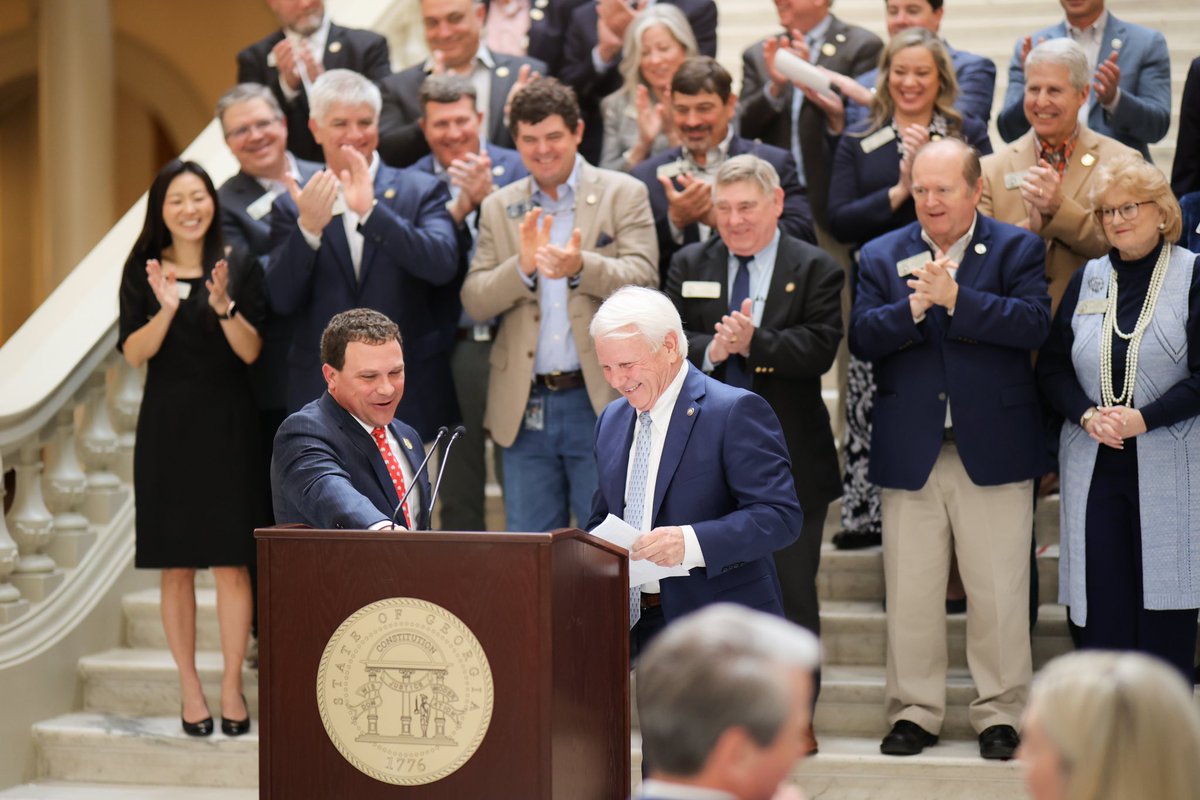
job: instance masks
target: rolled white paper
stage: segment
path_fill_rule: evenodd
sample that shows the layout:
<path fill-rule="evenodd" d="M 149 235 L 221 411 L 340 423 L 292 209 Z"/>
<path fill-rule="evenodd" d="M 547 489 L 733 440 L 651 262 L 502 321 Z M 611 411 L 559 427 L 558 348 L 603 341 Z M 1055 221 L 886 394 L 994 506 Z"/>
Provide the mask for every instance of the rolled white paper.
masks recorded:
<path fill-rule="evenodd" d="M 776 68 L 786 77 L 793 82 L 815 90 L 819 92 L 828 92 L 831 87 L 831 83 L 827 75 L 821 70 L 788 50 L 781 49 L 776 52 L 775 61 Z"/>

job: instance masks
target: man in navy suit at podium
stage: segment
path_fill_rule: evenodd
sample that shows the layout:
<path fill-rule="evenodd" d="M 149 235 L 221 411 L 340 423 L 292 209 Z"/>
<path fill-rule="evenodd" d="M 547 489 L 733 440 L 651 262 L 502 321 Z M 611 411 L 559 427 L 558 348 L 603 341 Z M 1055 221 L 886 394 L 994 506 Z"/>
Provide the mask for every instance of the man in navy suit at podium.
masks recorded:
<path fill-rule="evenodd" d="M 404 355 L 398 326 L 384 314 L 368 309 L 352 309 L 333 316 L 321 337 L 322 370 L 327 386 L 326 392 L 286 419 L 276 436 L 270 475 L 276 524 L 302 523 L 320 529 L 389 529 L 395 512 L 396 525 L 411 529 L 428 528 L 430 489 L 428 478 L 418 471 L 424 455 L 417 430 L 393 418 L 405 385 Z M 398 514 L 395 509 L 414 480 L 418 482 Z"/>

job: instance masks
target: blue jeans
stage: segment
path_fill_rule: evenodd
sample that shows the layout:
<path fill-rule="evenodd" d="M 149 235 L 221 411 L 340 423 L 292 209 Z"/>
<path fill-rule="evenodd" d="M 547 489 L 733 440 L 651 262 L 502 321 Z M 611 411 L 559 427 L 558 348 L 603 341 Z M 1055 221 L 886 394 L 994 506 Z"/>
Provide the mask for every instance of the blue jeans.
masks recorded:
<path fill-rule="evenodd" d="M 593 452 L 593 441 L 596 418 L 585 387 L 553 392 L 545 386 L 534 385 L 530 399 L 539 398 L 543 404 L 543 430 L 532 430 L 523 426 L 512 446 L 503 450 L 504 484 L 507 530 L 517 532 L 543 532 L 569 526 L 572 511 L 579 526 L 587 524 L 594 494 L 597 487 L 597 472 Z"/>

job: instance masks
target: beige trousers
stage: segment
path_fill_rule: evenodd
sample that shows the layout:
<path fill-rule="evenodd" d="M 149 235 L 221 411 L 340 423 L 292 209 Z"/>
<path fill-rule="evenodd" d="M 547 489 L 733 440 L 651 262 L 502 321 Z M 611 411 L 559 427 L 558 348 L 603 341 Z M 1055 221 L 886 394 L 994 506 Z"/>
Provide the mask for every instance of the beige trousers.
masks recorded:
<path fill-rule="evenodd" d="M 906 719 L 933 733 L 939 733 L 944 719 L 947 657 L 945 590 L 952 551 L 956 554 L 967 596 L 967 660 L 978 694 L 969 709 L 969 720 L 977 733 L 997 723 L 1017 727 L 1027 698 L 1032 671 L 1028 608 L 1033 500 L 1031 480 L 997 486 L 977 486 L 969 479 L 953 443 L 944 443 L 926 484 L 918 491 L 882 490 L 882 528 L 887 608 L 887 665 L 885 709 L 889 725 Z"/>

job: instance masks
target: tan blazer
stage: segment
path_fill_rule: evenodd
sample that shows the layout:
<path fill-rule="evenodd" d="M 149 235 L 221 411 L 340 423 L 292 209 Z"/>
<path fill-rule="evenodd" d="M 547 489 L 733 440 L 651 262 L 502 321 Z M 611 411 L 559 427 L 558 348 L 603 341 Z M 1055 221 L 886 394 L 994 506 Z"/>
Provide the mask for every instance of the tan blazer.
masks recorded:
<path fill-rule="evenodd" d="M 510 447 L 518 435 L 531 389 L 540 318 L 538 294 L 522 281 L 518 265 L 520 246 L 519 227 L 534 187 L 531 177 L 507 185 L 486 198 L 480 209 L 478 245 L 460 295 L 465 311 L 475 319 L 500 318 L 498 334 L 491 351 L 489 384 L 484 424 L 497 444 Z M 617 395 L 605 381 L 587 328 L 598 306 L 616 289 L 631 284 L 654 287 L 658 286 L 658 246 L 646 185 L 627 175 L 583 164 L 576 192 L 575 226 L 580 229 L 584 253 L 578 286 L 569 290 L 568 310 L 571 328 L 590 400 L 597 413 Z"/>
<path fill-rule="evenodd" d="M 1092 176 L 1101 162 L 1122 154 L 1138 155 L 1136 151 L 1111 138 L 1081 126 L 1076 144 L 1064 176 L 1062 191 L 1064 198 L 1059 210 L 1050 220 L 1044 220 L 1040 234 L 1046 244 L 1046 273 L 1053 314 L 1056 310 L 1071 277 L 1087 260 L 1100 257 L 1109 251 L 1109 245 L 1092 211 L 1088 195 Z M 1017 186 L 1006 187 L 1005 176 L 1020 173 L 1035 165 L 1037 159 L 1034 132 L 1030 131 L 993 154 L 982 158 L 983 190 L 979 211 L 1000 221 L 1028 227 L 1028 209 Z"/>

